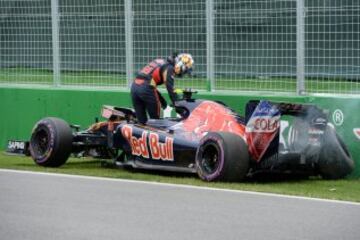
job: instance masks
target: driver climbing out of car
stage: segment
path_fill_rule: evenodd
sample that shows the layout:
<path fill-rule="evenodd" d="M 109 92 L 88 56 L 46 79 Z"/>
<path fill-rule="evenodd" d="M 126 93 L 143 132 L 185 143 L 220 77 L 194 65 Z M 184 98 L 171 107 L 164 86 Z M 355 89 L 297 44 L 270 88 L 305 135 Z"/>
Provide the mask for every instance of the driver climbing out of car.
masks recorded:
<path fill-rule="evenodd" d="M 148 112 L 149 117 L 153 119 L 158 119 L 160 116 L 160 106 L 164 109 L 168 106 L 166 101 L 157 89 L 158 85 L 166 84 L 165 85 L 173 104 L 178 98 L 177 94 L 174 87 L 174 77 L 182 77 L 184 74 L 191 73 L 194 61 L 191 55 L 187 53 L 183 53 L 177 54 L 175 53 L 166 59 L 155 59 L 149 63 L 138 72 L 134 81 L 131 87 L 131 94 L 133 106 L 135 110 L 138 121 L 145 125 L 148 119 L 147 114 Z"/>

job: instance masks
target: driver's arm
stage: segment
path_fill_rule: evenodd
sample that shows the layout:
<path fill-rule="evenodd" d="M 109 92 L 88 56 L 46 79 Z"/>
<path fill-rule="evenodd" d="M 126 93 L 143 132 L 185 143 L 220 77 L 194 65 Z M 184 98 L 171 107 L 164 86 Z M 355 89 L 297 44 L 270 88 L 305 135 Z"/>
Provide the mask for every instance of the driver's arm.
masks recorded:
<path fill-rule="evenodd" d="M 173 104 L 178 100 L 178 95 L 175 91 L 174 84 L 174 70 L 172 66 L 169 66 L 168 68 L 164 70 L 163 75 L 164 82 L 166 86 L 166 88 L 169 94 L 169 96 Z"/>
<path fill-rule="evenodd" d="M 165 99 L 160 92 L 156 89 L 159 99 L 159 100 L 161 104 L 161 106 L 164 110 L 167 106 L 167 103 Z"/>

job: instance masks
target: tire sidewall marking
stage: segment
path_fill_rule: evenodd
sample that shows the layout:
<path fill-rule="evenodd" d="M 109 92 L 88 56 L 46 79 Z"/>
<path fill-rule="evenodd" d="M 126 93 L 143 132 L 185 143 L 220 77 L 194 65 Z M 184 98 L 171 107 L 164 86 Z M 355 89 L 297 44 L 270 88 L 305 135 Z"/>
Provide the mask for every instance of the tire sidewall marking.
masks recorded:
<path fill-rule="evenodd" d="M 34 158 L 37 163 L 42 163 L 46 162 L 51 155 L 53 151 L 55 144 L 55 130 L 53 126 L 50 121 L 46 120 L 41 120 L 41 121 L 37 123 L 33 130 L 33 134 L 41 129 L 44 129 L 49 135 L 49 146 L 47 150 L 43 155 L 37 156 L 34 151 L 32 145 L 31 143 L 30 145 L 30 152 L 31 154 Z"/>
<path fill-rule="evenodd" d="M 202 155 L 204 151 L 204 147 L 208 141 L 214 142 L 220 152 L 218 161 L 220 161 L 217 168 L 214 173 L 210 174 L 206 174 L 200 166 L 198 158 L 198 156 L 196 160 L 196 167 L 201 178 L 205 179 L 203 180 L 211 181 L 217 178 L 221 173 L 224 167 L 224 151 L 223 144 L 224 146 L 223 140 L 221 137 L 215 136 L 208 136 L 208 134 L 205 138 L 200 141 L 200 146 L 197 151 L 196 156 Z"/>

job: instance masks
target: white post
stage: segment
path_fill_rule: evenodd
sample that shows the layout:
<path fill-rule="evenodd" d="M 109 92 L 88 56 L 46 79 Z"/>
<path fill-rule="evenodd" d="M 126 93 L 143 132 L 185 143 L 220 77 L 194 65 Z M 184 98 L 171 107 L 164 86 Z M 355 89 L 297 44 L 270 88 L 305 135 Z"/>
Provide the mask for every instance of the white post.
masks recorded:
<path fill-rule="evenodd" d="M 211 91 L 215 89 L 215 84 L 214 63 L 214 5 L 213 0 L 207 0 L 206 3 L 206 34 L 207 56 L 207 74 L 208 88 L 207 86 L 208 91 Z"/>
<path fill-rule="evenodd" d="M 297 84 L 297 95 L 301 95 L 305 94 L 305 13 L 304 0 L 297 0 L 297 27 L 296 25 L 297 31 Z"/>
<path fill-rule="evenodd" d="M 60 71 L 60 55 L 59 50 L 60 52 L 59 39 L 59 15 L 58 0 L 51 0 L 51 9 L 52 29 L 52 44 L 53 64 L 53 82 L 54 86 L 60 86 L 61 84 Z"/>
<path fill-rule="evenodd" d="M 132 4 L 132 0 L 124 0 L 124 4 L 125 24 L 125 36 L 126 56 L 126 73 L 127 85 L 129 88 L 133 80 L 133 28 L 133 17 Z"/>

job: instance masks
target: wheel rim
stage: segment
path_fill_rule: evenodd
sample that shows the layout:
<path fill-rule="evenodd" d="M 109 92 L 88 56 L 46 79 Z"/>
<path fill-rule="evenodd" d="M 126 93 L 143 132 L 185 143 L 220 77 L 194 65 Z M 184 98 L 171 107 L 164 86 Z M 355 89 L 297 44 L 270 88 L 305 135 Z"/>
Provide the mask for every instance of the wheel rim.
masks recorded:
<path fill-rule="evenodd" d="M 32 148 L 35 154 L 40 158 L 41 158 L 48 152 L 50 145 L 49 136 L 49 132 L 46 130 L 48 129 L 40 128 L 34 134 L 32 138 Z"/>
<path fill-rule="evenodd" d="M 220 154 L 220 150 L 216 144 L 211 142 L 210 142 L 203 147 L 203 150 L 201 158 L 201 163 L 200 165 L 204 173 L 206 173 L 206 175 L 210 175 L 216 172 L 218 169 L 220 161 L 219 160 Z"/>

